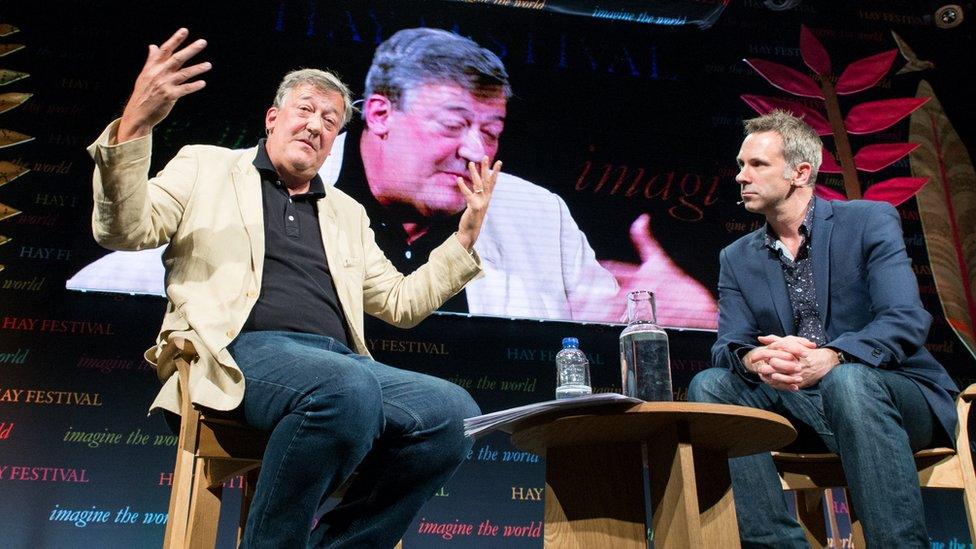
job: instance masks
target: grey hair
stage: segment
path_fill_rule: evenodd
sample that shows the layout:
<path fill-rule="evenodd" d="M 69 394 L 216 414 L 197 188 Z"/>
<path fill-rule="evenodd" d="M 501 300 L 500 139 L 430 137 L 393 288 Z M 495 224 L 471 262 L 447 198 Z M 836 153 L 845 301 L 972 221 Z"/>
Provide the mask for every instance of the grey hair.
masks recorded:
<path fill-rule="evenodd" d="M 437 83 L 456 83 L 471 93 L 479 95 L 501 91 L 506 99 L 511 98 L 512 92 L 504 65 L 497 55 L 469 39 L 441 29 L 425 28 L 401 29 L 378 46 L 366 78 L 365 98 L 375 94 L 386 96 L 394 107 L 403 110 L 406 92 L 421 85 Z"/>
<path fill-rule="evenodd" d="M 338 76 L 331 72 L 317 69 L 304 68 L 292 71 L 286 74 L 282 80 L 277 90 L 273 106 L 280 109 L 289 93 L 298 87 L 304 85 L 309 85 L 320 91 L 329 93 L 333 92 L 338 93 L 343 97 L 344 107 L 344 115 L 342 126 L 346 125 L 351 119 L 356 110 L 352 103 L 352 94 L 349 88 Z"/>
<path fill-rule="evenodd" d="M 783 155 L 786 162 L 786 170 L 783 178 L 789 178 L 789 174 L 801 163 L 806 162 L 812 166 L 809 181 L 811 185 L 815 184 L 817 175 L 822 162 L 822 141 L 816 131 L 809 125 L 801 119 L 786 111 L 777 109 L 765 115 L 744 121 L 745 135 L 772 131 L 776 132 L 781 136 L 783 144 Z"/>

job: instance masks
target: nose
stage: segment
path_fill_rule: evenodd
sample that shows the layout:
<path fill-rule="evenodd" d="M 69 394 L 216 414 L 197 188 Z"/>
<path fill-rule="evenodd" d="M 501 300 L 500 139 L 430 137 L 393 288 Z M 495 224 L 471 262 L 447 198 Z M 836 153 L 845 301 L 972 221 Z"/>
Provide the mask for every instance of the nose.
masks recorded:
<path fill-rule="evenodd" d="M 472 127 L 463 133 L 458 151 L 459 156 L 468 161 L 476 162 L 480 162 L 486 154 L 486 148 L 480 133 L 477 128 Z"/>
<path fill-rule="evenodd" d="M 746 168 L 742 167 L 739 171 L 737 175 L 735 176 L 735 180 L 738 184 L 743 185 L 747 184 L 748 182 L 745 172 Z"/>
<path fill-rule="evenodd" d="M 313 136 L 318 136 L 321 132 L 322 123 L 318 116 L 311 116 L 307 119 L 306 126 L 306 130 Z"/>

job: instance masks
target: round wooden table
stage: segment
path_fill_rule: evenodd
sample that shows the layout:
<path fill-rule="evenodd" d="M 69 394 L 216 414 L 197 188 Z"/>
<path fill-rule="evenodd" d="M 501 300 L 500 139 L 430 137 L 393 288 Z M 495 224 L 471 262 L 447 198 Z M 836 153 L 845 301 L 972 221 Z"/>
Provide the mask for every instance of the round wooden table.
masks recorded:
<path fill-rule="evenodd" d="M 585 414 L 537 417 L 512 427 L 512 443 L 520 449 L 546 456 L 545 547 L 647 547 L 651 538 L 655 548 L 737 547 L 739 543 L 727 458 L 779 449 L 797 437 L 794 427 L 784 418 L 771 412 L 740 406 L 679 402 L 652 402 L 621 408 L 587 409 Z"/>

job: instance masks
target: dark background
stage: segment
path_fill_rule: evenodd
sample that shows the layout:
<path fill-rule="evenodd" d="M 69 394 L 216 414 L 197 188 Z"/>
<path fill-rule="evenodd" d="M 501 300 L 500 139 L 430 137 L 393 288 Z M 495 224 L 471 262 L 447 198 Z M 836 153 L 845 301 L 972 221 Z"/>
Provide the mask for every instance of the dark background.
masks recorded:
<path fill-rule="evenodd" d="M 301 66 L 336 69 L 358 94 L 375 46 L 401 27 L 438 26 L 467 36 L 500 54 L 515 88 L 499 155 L 508 171 L 562 195 L 600 259 L 635 261 L 626 230 L 639 213 L 650 212 L 655 236 L 682 267 L 715 292 L 718 251 L 747 230 L 729 229 L 731 221 L 750 225 L 756 219 L 736 206 L 735 159 L 741 137 L 740 119 L 754 115 L 739 94 L 783 96 L 740 60 L 758 56 L 808 73 L 799 56 L 800 24 L 808 26 L 827 48 L 837 75 L 849 62 L 896 47 L 888 31 L 896 30 L 935 70 L 895 77 L 901 58 L 879 87 L 842 99 L 842 109 L 869 99 L 911 97 L 920 78 L 928 80 L 970 152 L 974 141 L 973 27 L 976 11 L 967 3 L 966 21 L 956 29 L 939 29 L 924 18 L 931 6 L 917 1 L 805 2 L 790 10 L 773 11 L 757 0 L 732 2 L 712 28 L 654 26 L 475 3 L 441 1 L 328 1 L 128 3 L 94 0 L 57 2 L 11 2 L 0 5 L 0 21 L 21 29 L 0 42 L 25 44 L 27 48 L 0 58 L 0 68 L 31 74 L 0 89 L 35 94 L 26 104 L 0 115 L 0 127 L 35 137 L 31 142 L 0 149 L 0 159 L 32 168 L 32 172 L 0 188 L 0 202 L 23 212 L 0 222 L 0 234 L 12 239 L 0 248 L 0 355 L 28 351 L 22 362 L 0 361 L 0 465 L 70 469 L 88 482 L 20 481 L 0 472 L 0 534 L 6 547 L 159 546 L 163 524 L 144 524 L 145 513 L 166 513 L 174 446 L 154 437 L 169 434 L 161 418 L 144 414 L 159 385 L 140 359 L 154 339 L 165 302 L 157 298 L 65 292 L 64 280 L 105 253 L 91 238 L 91 161 L 83 150 L 123 106 L 150 44 L 163 41 L 182 25 L 210 42 L 203 56 L 214 64 L 204 91 L 183 99 L 154 134 L 154 170 L 184 144 L 200 142 L 249 147 L 263 134 L 263 115 L 284 72 Z M 552 357 L 562 336 L 576 335 L 591 357 L 595 387 L 610 391 L 619 383 L 616 339 L 621 327 L 435 315 L 410 332 L 368 321 L 367 332 L 379 360 L 466 383 L 485 412 L 551 398 L 554 390 Z M 542 501 L 513 498 L 517 488 L 543 488 L 544 462 L 505 462 L 508 438 L 496 433 L 476 442 L 472 458 L 424 509 L 405 538 L 405 546 L 541 547 L 541 538 L 442 537 L 418 533 L 419 521 L 523 526 L 542 521 Z M 936 318 L 928 339 L 934 352 L 962 387 L 976 379 L 973 358 L 945 325 L 931 278 L 914 199 L 900 206 L 909 252 L 918 270 L 924 304 Z M 692 375 L 706 366 L 713 332 L 670 330 L 675 386 L 680 398 Z M 674 181 L 670 194 L 645 199 L 592 191 L 606 164 Z M 968 538 L 958 497 L 927 494 L 934 541 Z M 27 389 L 85 394 L 99 406 L 23 402 Z M 56 509 L 92 510 L 111 511 L 109 522 L 80 526 L 50 519 Z M 121 442 L 94 447 L 64 440 L 67 431 L 121 433 Z M 854 143 L 907 140 L 907 120 L 878 135 Z M 444 354 L 409 353 L 410 341 L 435 343 Z M 910 175 L 906 159 L 875 178 Z M 119 509 L 141 513 L 134 525 L 114 522 Z M 135 430 L 152 435 L 147 444 L 125 444 Z M 577 191 L 577 179 L 589 161 L 590 186 Z M 528 381 L 527 390 L 502 389 L 502 382 Z M 104 372 L 87 366 L 108 362 L 125 367 Z M 71 334 L 69 324 L 44 320 L 88 322 Z"/>

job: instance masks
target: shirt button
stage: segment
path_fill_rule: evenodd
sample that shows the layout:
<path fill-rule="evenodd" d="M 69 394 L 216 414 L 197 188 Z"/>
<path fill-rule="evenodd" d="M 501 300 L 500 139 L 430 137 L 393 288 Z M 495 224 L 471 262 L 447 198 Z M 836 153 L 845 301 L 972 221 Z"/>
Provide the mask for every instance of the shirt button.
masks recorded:
<path fill-rule="evenodd" d="M 289 215 L 288 218 L 289 221 L 294 221 L 294 216 Z"/>
<path fill-rule="evenodd" d="M 228 329 L 226 333 L 227 337 L 232 338 L 233 338 L 234 334 L 234 332 L 232 329 Z"/>
<path fill-rule="evenodd" d="M 254 298 L 258 296 L 257 291 L 253 290 L 251 290 L 247 292 L 246 296 L 249 298 Z"/>

